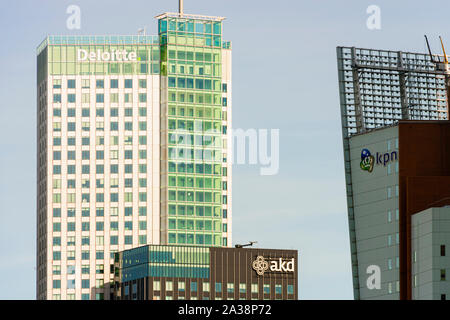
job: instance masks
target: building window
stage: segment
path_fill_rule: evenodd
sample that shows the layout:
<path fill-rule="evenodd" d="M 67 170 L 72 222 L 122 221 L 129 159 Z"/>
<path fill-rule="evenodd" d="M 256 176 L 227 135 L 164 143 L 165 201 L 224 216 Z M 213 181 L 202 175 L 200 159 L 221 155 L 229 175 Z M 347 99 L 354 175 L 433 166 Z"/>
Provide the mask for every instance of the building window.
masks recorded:
<path fill-rule="evenodd" d="M 191 282 L 190 284 L 191 292 L 197 292 L 197 282 Z"/>
<path fill-rule="evenodd" d="M 388 283 L 388 293 L 391 294 L 392 294 L 392 283 Z"/>
<path fill-rule="evenodd" d="M 440 248 L 440 256 L 445 256 L 446 254 L 446 249 L 445 245 L 441 245 Z"/>
<path fill-rule="evenodd" d="M 82 279 L 82 288 L 85 289 L 90 289 L 90 280 L 88 279 Z"/>
<path fill-rule="evenodd" d="M 166 291 L 173 291 L 173 282 L 171 281 L 166 281 Z"/>
<path fill-rule="evenodd" d="M 81 273 L 84 274 L 89 274 L 90 272 L 89 265 L 82 265 L 81 268 Z"/>
<path fill-rule="evenodd" d="M 67 281 L 67 289 L 75 289 L 75 279 L 70 279 L 68 280 Z"/>
<path fill-rule="evenodd" d="M 387 197 L 388 199 L 392 198 L 392 187 L 387 187 Z"/>
<path fill-rule="evenodd" d="M 388 213 L 388 221 L 389 223 L 392 222 L 392 211 L 389 210 Z"/>
<path fill-rule="evenodd" d="M 178 290 L 182 292 L 186 291 L 185 290 L 185 282 L 183 281 L 179 281 L 178 284 Z"/>
<path fill-rule="evenodd" d="M 264 284 L 263 286 L 263 290 L 264 294 L 270 294 L 270 284 Z"/>
<path fill-rule="evenodd" d="M 215 284 L 215 292 L 217 293 L 222 292 L 222 284 L 217 282 Z"/>
<path fill-rule="evenodd" d="M 127 245 L 132 245 L 133 239 L 134 238 L 130 235 L 125 235 L 124 240 L 124 244 Z"/>
<path fill-rule="evenodd" d="M 276 284 L 275 287 L 275 293 L 278 294 L 282 294 L 282 285 L 280 284 Z"/>
<path fill-rule="evenodd" d="M 104 87 L 104 80 L 98 79 L 100 80 L 96 80 L 96 88 L 98 88 L 103 89 Z"/>
<path fill-rule="evenodd" d="M 257 295 L 258 291 L 258 284 L 256 283 L 252 283 L 251 286 L 251 293 L 256 293 Z"/>
<path fill-rule="evenodd" d="M 203 291 L 204 292 L 209 292 L 210 290 L 210 286 L 209 282 L 203 282 L 203 287 L 202 285 Z"/>
<path fill-rule="evenodd" d="M 74 236 L 70 236 L 68 237 L 67 238 L 67 246 L 75 246 L 76 244 L 76 238 Z"/>
<path fill-rule="evenodd" d="M 234 283 L 227 283 L 227 292 L 230 293 L 234 293 Z"/>
<path fill-rule="evenodd" d="M 118 236 L 110 236 L 110 244 L 113 245 L 118 245 Z"/>
<path fill-rule="evenodd" d="M 104 286 L 104 280 L 102 279 L 96 279 L 96 288 L 103 288 Z"/>
<path fill-rule="evenodd" d="M 81 295 L 81 300 L 90 300 L 90 295 L 85 293 Z"/>
<path fill-rule="evenodd" d="M 132 79 L 125 79 L 124 87 L 127 88 L 132 88 Z"/>
<path fill-rule="evenodd" d="M 392 259 L 388 259 L 388 270 L 392 270 Z"/>
<path fill-rule="evenodd" d="M 441 269 L 440 272 L 440 279 L 441 281 L 445 281 L 446 279 L 446 271 L 445 269 Z"/>
<path fill-rule="evenodd" d="M 446 300 L 446 294 L 441 294 L 441 300 Z"/>
<path fill-rule="evenodd" d="M 58 89 L 62 88 L 61 87 L 61 79 L 54 79 L 53 82 L 53 88 Z"/>
<path fill-rule="evenodd" d="M 104 258 L 104 251 L 100 250 L 97 250 L 96 253 L 96 259 L 99 260 L 103 260 Z"/>
<path fill-rule="evenodd" d="M 294 294 L 294 286 L 292 285 L 288 285 L 287 288 L 287 293 L 290 294 Z"/>
<path fill-rule="evenodd" d="M 103 264 L 100 264 L 96 265 L 96 274 L 104 274 L 104 266 Z"/>
<path fill-rule="evenodd" d="M 244 283 L 240 283 L 239 286 L 239 292 L 242 293 L 246 293 L 246 284 Z"/>
<path fill-rule="evenodd" d="M 90 256 L 90 254 L 89 250 L 83 250 L 81 256 L 82 256 L 82 260 L 89 260 Z"/>
<path fill-rule="evenodd" d="M 55 265 L 52 267 L 53 273 L 53 275 L 60 275 L 61 273 L 61 266 L 59 265 Z"/>
<path fill-rule="evenodd" d="M 153 290 L 156 291 L 160 291 L 161 289 L 160 281 L 156 280 L 154 280 L 153 283 Z"/>

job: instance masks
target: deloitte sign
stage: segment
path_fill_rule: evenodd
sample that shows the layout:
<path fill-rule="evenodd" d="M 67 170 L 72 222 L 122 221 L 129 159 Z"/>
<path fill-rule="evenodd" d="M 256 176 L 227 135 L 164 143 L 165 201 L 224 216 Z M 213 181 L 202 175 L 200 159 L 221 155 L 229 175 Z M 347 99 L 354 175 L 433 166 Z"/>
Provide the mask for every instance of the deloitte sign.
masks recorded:
<path fill-rule="evenodd" d="M 290 273 L 295 271 L 294 258 L 288 260 L 281 258 L 275 259 L 277 258 L 271 258 L 267 260 L 262 256 L 257 256 L 255 260 L 254 260 L 251 267 L 255 270 L 258 275 L 262 276 L 266 272 L 270 271 L 271 272 L 286 272 Z"/>
<path fill-rule="evenodd" d="M 134 62 L 138 60 L 136 52 L 128 52 L 125 50 L 119 50 L 103 51 L 99 50 L 87 52 L 89 51 L 82 49 L 77 49 L 77 61 L 82 62 L 82 61 L 99 62 Z"/>
<path fill-rule="evenodd" d="M 389 163 L 393 161 L 397 161 L 398 160 L 398 156 L 397 151 L 382 153 L 376 152 L 375 156 L 374 157 L 368 149 L 362 149 L 361 154 L 361 160 L 360 165 L 361 169 L 365 171 L 372 172 L 375 164 L 378 165 L 384 164 L 382 165 L 385 166 Z"/>

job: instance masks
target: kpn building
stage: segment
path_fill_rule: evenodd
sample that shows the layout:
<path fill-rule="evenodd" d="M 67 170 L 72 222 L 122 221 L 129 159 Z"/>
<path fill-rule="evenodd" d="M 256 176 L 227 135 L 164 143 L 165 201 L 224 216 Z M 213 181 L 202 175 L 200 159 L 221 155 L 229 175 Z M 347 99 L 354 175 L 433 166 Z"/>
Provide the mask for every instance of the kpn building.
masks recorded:
<path fill-rule="evenodd" d="M 448 146 L 450 142 L 450 122 L 446 120 L 408 121 L 404 120 L 394 125 L 371 130 L 365 133 L 351 135 L 349 139 L 350 175 L 347 188 L 349 207 L 354 218 L 355 242 L 351 243 L 355 269 L 354 276 L 360 299 L 430 299 L 445 300 L 450 298 L 450 154 Z"/>
<path fill-rule="evenodd" d="M 111 299 L 113 294 L 114 268 L 114 253 L 146 245 L 179 245 L 206 247 L 230 247 L 232 242 L 231 181 L 230 141 L 231 112 L 231 44 L 222 38 L 222 17 L 189 15 L 182 12 L 157 15 L 158 35 L 47 36 L 37 49 L 37 299 Z"/>

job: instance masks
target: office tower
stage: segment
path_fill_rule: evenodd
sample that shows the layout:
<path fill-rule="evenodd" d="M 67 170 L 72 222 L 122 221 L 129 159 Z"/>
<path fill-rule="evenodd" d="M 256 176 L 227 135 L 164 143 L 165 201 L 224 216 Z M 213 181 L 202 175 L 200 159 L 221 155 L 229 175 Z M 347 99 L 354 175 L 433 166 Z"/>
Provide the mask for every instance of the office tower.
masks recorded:
<path fill-rule="evenodd" d="M 366 287 L 366 269 L 362 270 L 360 263 L 361 256 L 360 251 L 363 245 L 358 236 L 358 226 L 364 226 L 356 218 L 358 204 L 355 201 L 355 193 L 359 191 L 354 184 L 354 180 L 350 152 L 350 138 L 362 134 L 370 132 L 375 129 L 394 125 L 400 120 L 440 120 L 447 119 L 448 71 L 448 66 L 441 57 L 418 53 L 343 47 L 337 47 L 337 56 L 342 130 L 345 166 L 345 173 L 351 253 L 354 295 L 354 299 L 363 299 L 371 297 L 372 292 L 366 296 L 360 291 Z M 392 215 L 399 209 L 400 218 L 403 213 L 397 205 L 390 209 Z M 404 282 L 398 274 L 393 282 L 400 281 L 402 287 Z M 407 262 L 401 260 L 397 263 L 401 266 Z M 398 222 L 394 222 L 398 231 Z"/>
<path fill-rule="evenodd" d="M 450 266 L 447 249 L 450 245 L 450 209 L 450 154 L 447 147 L 450 140 L 450 121 L 410 121 L 402 120 L 396 125 L 372 130 L 363 134 L 356 134 L 349 138 L 350 164 L 352 171 L 352 179 L 356 245 L 356 255 L 358 264 L 359 288 L 360 299 L 446 299 L 450 293 L 447 274 L 450 270 Z M 372 276 L 376 267 L 380 269 L 379 277 L 380 287 L 376 286 Z"/>
<path fill-rule="evenodd" d="M 229 138 L 227 128 L 231 128 L 231 43 L 222 41 L 222 18 L 192 15 L 180 13 L 158 15 L 159 34 L 155 36 L 141 35 L 118 36 L 49 36 L 37 47 L 37 178 L 37 299 L 111 299 L 114 252 L 149 244 L 189 244 L 203 246 L 231 246 L 231 164 L 228 158 Z"/>
<path fill-rule="evenodd" d="M 119 300 L 268 300 L 298 300 L 298 252 L 294 250 L 247 248 L 200 247 L 172 245 L 149 245 L 117 253 L 115 263 L 115 278 L 114 299 Z"/>

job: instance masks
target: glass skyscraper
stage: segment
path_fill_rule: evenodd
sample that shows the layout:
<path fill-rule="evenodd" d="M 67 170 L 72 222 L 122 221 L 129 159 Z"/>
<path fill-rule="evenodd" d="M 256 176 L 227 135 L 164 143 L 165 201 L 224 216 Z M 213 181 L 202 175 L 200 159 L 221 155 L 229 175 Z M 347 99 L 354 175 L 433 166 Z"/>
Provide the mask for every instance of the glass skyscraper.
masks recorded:
<path fill-rule="evenodd" d="M 37 247 L 37 299 L 109 299 L 112 291 L 114 253 L 146 244 L 167 244 L 209 246 L 231 246 L 231 162 L 229 158 L 231 118 L 231 44 L 222 40 L 222 18 L 174 13 L 167 13 L 157 17 L 159 29 L 158 36 L 139 35 L 119 36 L 48 36 L 37 48 Z"/>

